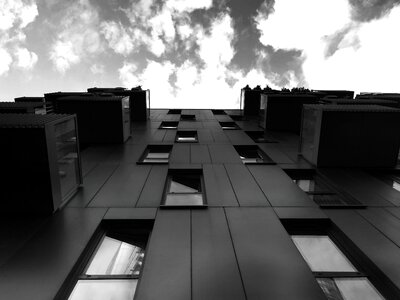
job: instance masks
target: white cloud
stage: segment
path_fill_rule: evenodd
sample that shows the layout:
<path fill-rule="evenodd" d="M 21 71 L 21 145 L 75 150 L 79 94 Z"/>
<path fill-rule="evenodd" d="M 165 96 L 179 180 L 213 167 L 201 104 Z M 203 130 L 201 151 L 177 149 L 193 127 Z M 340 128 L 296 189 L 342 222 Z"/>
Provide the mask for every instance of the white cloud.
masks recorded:
<path fill-rule="evenodd" d="M 38 60 L 38 56 L 33 52 L 30 52 L 28 49 L 24 48 L 18 48 L 15 53 L 16 59 L 16 65 L 20 68 L 27 70 L 31 70 L 34 67 Z"/>
<path fill-rule="evenodd" d="M 117 53 L 126 56 L 131 53 L 134 47 L 133 41 L 131 37 L 124 28 L 121 23 L 119 23 L 112 21 L 107 22 L 102 22 L 100 26 L 101 32 L 105 37 L 108 42 L 109 47 L 113 49 Z"/>
<path fill-rule="evenodd" d="M 166 7 L 167 7 L 172 10 L 174 10 L 180 13 L 184 12 L 188 12 L 189 13 L 197 9 L 210 9 L 212 6 L 212 0 L 198 0 L 194 1 L 180 0 L 168 0 L 166 3 Z"/>
<path fill-rule="evenodd" d="M 38 11 L 35 1 L 28 1 L 28 3 L 20 0 L 2 0 L 0 3 L 0 30 L 7 30 L 11 29 L 15 24 L 20 28 L 26 27 L 29 23 L 33 22 L 38 15 Z"/>
<path fill-rule="evenodd" d="M 50 54 L 50 58 L 58 71 L 63 74 L 69 69 L 71 65 L 78 63 L 80 61 L 80 57 L 75 51 L 74 44 L 70 41 L 57 41 L 52 47 Z"/>
<path fill-rule="evenodd" d="M 146 66 L 142 71 L 134 64 L 126 62 L 119 70 L 120 79 L 125 86 L 129 87 L 140 85 L 151 89 L 151 99 L 152 107 L 211 108 L 238 108 L 239 102 L 240 89 L 247 84 L 254 85 L 264 83 L 273 86 L 259 67 L 247 74 L 231 68 L 230 64 L 235 52 L 233 45 L 235 38 L 233 23 L 228 11 L 219 15 L 213 19 L 209 31 L 199 25 L 189 25 L 186 21 L 178 20 L 177 32 L 182 40 L 192 46 L 197 45 L 196 57 L 192 57 L 181 64 L 168 61 L 161 62 L 148 60 Z M 198 58 L 202 61 L 199 67 Z"/>
<path fill-rule="evenodd" d="M 100 75 L 105 73 L 105 66 L 101 64 L 95 64 L 90 67 L 91 72 L 96 75 Z"/>
<path fill-rule="evenodd" d="M 98 54 L 102 51 L 103 47 L 98 28 L 99 28 L 99 18 L 97 10 L 90 4 L 88 0 L 80 0 L 68 7 L 60 23 L 59 30 L 56 41 L 54 41 L 51 47 L 49 55 L 51 60 L 58 71 L 63 74 L 74 65 L 84 60 L 90 60 L 94 55 Z"/>
<path fill-rule="evenodd" d="M 12 63 L 12 58 L 10 54 L 4 49 L 0 48 L 0 76 L 7 73 L 9 71 L 11 63 Z"/>
<path fill-rule="evenodd" d="M 260 41 L 265 45 L 270 45 L 277 49 L 295 49 L 302 50 L 304 59 L 303 72 L 306 80 L 311 88 L 318 89 L 348 89 L 358 91 L 391 91 L 398 86 L 397 71 L 400 67 L 400 60 L 399 56 L 400 44 L 396 38 L 399 32 L 400 24 L 400 6 L 395 7 L 390 13 L 382 18 L 365 23 L 352 21 L 349 3 L 345 0 L 335 0 L 325 1 L 311 0 L 298 2 L 296 1 L 282 0 L 275 3 L 274 13 L 267 16 L 260 12 L 255 19 L 257 27 L 261 34 Z M 326 55 L 327 49 L 333 46 L 333 50 Z M 334 45 L 332 37 L 337 37 Z"/>

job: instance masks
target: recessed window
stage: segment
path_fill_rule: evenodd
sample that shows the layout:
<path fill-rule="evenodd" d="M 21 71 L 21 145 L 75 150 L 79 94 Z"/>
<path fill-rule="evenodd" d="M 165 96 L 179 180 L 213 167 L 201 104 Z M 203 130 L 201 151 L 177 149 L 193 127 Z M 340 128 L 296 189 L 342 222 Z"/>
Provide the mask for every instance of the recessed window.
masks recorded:
<path fill-rule="evenodd" d="M 229 115 L 229 117 L 233 120 L 238 121 L 242 121 L 244 119 L 242 115 Z"/>
<path fill-rule="evenodd" d="M 270 137 L 266 136 L 265 132 L 263 131 L 246 131 L 246 133 L 254 142 L 259 143 L 276 143 L 278 142 L 274 139 Z"/>
<path fill-rule="evenodd" d="M 236 130 L 240 129 L 236 123 L 234 122 L 219 122 L 221 127 L 223 128 L 221 129 L 228 130 Z"/>
<path fill-rule="evenodd" d="M 181 121 L 195 121 L 196 119 L 195 115 L 193 114 L 182 114 L 180 118 Z"/>
<path fill-rule="evenodd" d="M 163 121 L 160 126 L 159 129 L 177 129 L 179 122 L 173 121 Z"/>
<path fill-rule="evenodd" d="M 176 138 L 176 142 L 183 143 L 194 143 L 198 142 L 197 131 L 177 131 Z"/>
<path fill-rule="evenodd" d="M 181 171 L 172 171 L 168 176 L 166 184 L 166 189 L 165 195 L 162 206 L 165 207 L 184 207 L 188 206 L 193 207 L 205 207 L 206 203 L 204 193 L 204 186 L 201 172 L 198 170 L 183 170 Z"/>
<path fill-rule="evenodd" d="M 314 173 L 300 173 L 296 174 L 288 174 L 293 180 L 293 182 L 299 186 L 299 188 L 306 192 L 310 199 L 312 200 L 321 207 L 328 208 L 365 208 L 366 206 L 361 203 L 356 199 L 346 194 L 336 191 L 336 189 L 320 176 Z"/>
<path fill-rule="evenodd" d="M 134 297 L 139 278 L 143 268 L 145 250 L 151 228 L 147 224 L 143 228 L 133 225 L 128 226 L 124 229 L 112 230 L 106 230 L 101 232 L 99 242 L 89 246 L 88 254 L 95 248 L 95 250 L 92 255 L 84 255 L 82 261 L 78 263 L 79 266 L 75 272 L 74 276 L 76 281 L 72 286 L 68 281 L 58 295 L 69 295 L 68 300 L 99 299 L 133 299 Z"/>
<path fill-rule="evenodd" d="M 170 152 L 171 154 L 172 146 L 170 145 L 148 145 L 143 154 L 138 162 L 138 164 L 142 163 L 153 164 L 165 164 L 169 162 Z"/>
<path fill-rule="evenodd" d="M 225 111 L 220 109 L 213 109 L 212 112 L 214 115 L 226 115 Z"/>
<path fill-rule="evenodd" d="M 313 273 L 318 283 L 328 299 L 334 300 L 353 299 L 385 299 L 371 283 L 367 277 L 357 269 L 330 238 L 328 235 L 292 235 L 291 237 L 294 243 Z"/>
<path fill-rule="evenodd" d="M 237 145 L 239 146 L 234 146 L 244 164 L 275 164 L 275 162 L 257 146 Z"/>
<path fill-rule="evenodd" d="M 168 112 L 168 114 L 181 114 L 181 109 L 170 109 Z"/>

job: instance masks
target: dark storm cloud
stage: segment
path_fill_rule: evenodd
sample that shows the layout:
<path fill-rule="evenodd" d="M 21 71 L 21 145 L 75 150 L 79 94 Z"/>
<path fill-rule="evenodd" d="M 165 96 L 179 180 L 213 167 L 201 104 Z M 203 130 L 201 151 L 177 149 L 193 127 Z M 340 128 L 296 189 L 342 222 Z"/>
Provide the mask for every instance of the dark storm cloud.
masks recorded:
<path fill-rule="evenodd" d="M 378 19 L 387 14 L 391 9 L 400 4 L 400 0 L 349 0 L 349 4 L 351 5 L 352 11 L 352 18 L 356 21 L 366 22 L 370 21 L 374 19 Z"/>

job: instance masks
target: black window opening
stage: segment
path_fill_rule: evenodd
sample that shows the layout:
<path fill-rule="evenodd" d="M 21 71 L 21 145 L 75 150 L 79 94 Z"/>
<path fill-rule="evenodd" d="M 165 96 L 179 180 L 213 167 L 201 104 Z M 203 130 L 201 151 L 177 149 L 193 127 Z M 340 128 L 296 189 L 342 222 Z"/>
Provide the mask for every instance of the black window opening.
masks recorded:
<path fill-rule="evenodd" d="M 143 268 L 145 253 L 153 222 L 146 220 L 137 220 L 133 221 L 110 221 L 103 223 L 92 239 L 89 243 L 81 257 L 59 292 L 56 299 L 67 299 L 71 300 L 92 299 L 133 299 Z"/>
<path fill-rule="evenodd" d="M 254 142 L 259 143 L 277 143 L 277 140 L 273 139 L 273 138 L 266 135 L 264 131 L 245 131 L 245 132 Z"/>
<path fill-rule="evenodd" d="M 290 235 L 294 244 L 309 267 L 321 289 L 329 300 L 362 299 L 397 299 L 395 295 L 390 297 L 387 295 L 400 293 L 394 288 L 390 288 L 383 274 L 337 227 L 328 221 L 304 220 L 281 220 Z"/>
<path fill-rule="evenodd" d="M 244 164 L 275 164 L 275 162 L 257 146 L 255 145 L 238 145 L 233 147 L 235 148 L 235 149 L 238 153 L 241 159 Z"/>
<path fill-rule="evenodd" d="M 175 141 L 178 143 L 197 143 L 198 141 L 197 131 L 191 131 L 187 130 L 189 131 L 177 131 L 176 137 Z"/>
<path fill-rule="evenodd" d="M 161 122 L 159 129 L 177 129 L 179 122 L 175 121 L 165 121 Z"/>
<path fill-rule="evenodd" d="M 148 145 L 142 155 L 137 164 L 166 164 L 169 162 L 170 154 L 172 150 L 172 145 Z"/>
<path fill-rule="evenodd" d="M 240 121 L 244 120 L 244 117 L 241 115 L 229 115 L 230 118 L 235 121 Z"/>
<path fill-rule="evenodd" d="M 165 208 L 170 207 L 174 208 L 185 207 L 197 207 L 202 208 L 207 207 L 206 199 L 204 191 L 204 183 L 202 174 L 201 170 L 170 170 L 169 174 L 167 178 L 165 189 L 165 194 L 161 206 Z"/>
<path fill-rule="evenodd" d="M 236 130 L 240 129 L 238 125 L 234 122 L 219 122 L 221 127 L 222 127 L 223 130 Z"/>
<path fill-rule="evenodd" d="M 168 112 L 168 114 L 181 114 L 181 109 L 170 109 Z"/>
<path fill-rule="evenodd" d="M 323 208 L 365 208 L 367 207 L 356 199 L 346 193 L 339 191 L 322 176 L 318 174 L 316 174 L 314 170 L 312 170 L 301 172 L 295 171 L 285 170 L 292 179 L 294 183 L 308 195 L 310 199 L 314 201 L 318 205 Z"/>
<path fill-rule="evenodd" d="M 180 119 L 182 121 L 195 121 L 196 119 L 195 115 L 193 114 L 181 114 Z"/>
<path fill-rule="evenodd" d="M 225 111 L 220 109 L 213 109 L 212 112 L 214 115 L 226 115 Z"/>

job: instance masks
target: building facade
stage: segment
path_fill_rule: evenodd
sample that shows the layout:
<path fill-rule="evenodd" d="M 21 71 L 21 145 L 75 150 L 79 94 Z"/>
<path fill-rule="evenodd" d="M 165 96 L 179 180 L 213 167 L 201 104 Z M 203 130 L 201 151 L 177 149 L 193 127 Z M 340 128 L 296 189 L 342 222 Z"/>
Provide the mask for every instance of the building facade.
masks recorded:
<path fill-rule="evenodd" d="M 242 117 L 240 110 L 151 110 L 149 121 L 133 123 L 131 137 L 123 144 L 93 145 L 81 151 L 83 185 L 72 199 L 51 216 L 4 216 L 1 221 L 0 274 L 0 299 L 133 299 L 137 300 L 260 299 L 400 299 L 400 184 L 397 169 L 377 169 L 316 168 L 299 155 L 299 135 L 289 132 L 261 131 L 257 117 Z"/>

